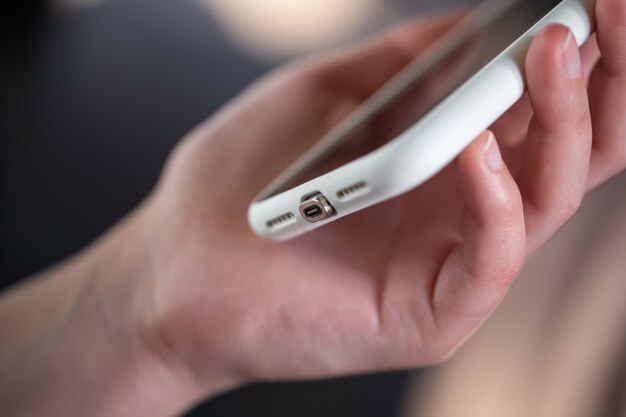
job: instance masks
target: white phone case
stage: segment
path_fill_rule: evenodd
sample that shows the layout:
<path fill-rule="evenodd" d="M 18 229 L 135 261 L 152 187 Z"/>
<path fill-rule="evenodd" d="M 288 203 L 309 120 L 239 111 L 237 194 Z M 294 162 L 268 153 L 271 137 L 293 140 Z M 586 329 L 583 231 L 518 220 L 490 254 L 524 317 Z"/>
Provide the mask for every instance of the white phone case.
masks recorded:
<path fill-rule="evenodd" d="M 388 144 L 373 152 L 322 176 L 266 200 L 253 202 L 249 208 L 248 218 L 251 228 L 261 237 L 278 241 L 290 239 L 348 215 L 407 192 L 429 180 L 458 156 L 476 137 L 493 123 L 522 97 L 526 89 L 523 71 L 525 57 L 533 36 L 543 27 L 549 24 L 558 23 L 569 26 L 580 46 L 594 31 L 594 16 L 595 0 L 565 0 L 497 57 L 408 130 Z M 321 193 L 334 210 L 334 215 L 325 220 L 315 223 L 307 222 L 299 211 L 302 198 L 316 192 Z"/>

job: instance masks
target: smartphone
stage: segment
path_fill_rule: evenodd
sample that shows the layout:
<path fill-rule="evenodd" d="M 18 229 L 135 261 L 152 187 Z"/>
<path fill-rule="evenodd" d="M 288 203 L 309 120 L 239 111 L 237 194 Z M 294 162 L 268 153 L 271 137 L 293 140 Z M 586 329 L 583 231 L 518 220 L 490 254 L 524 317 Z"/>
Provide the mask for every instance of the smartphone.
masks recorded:
<path fill-rule="evenodd" d="M 264 238 L 277 241 L 291 239 L 348 215 L 403 194 L 419 186 L 437 174 L 459 155 L 469 144 L 521 98 L 526 89 L 523 70 L 525 57 L 533 37 L 542 27 L 554 23 L 564 24 L 571 29 L 580 46 L 594 31 L 595 0 L 487 0 L 469 13 L 452 29 L 367 100 L 266 187 L 251 204 L 248 211 L 248 221 L 254 232 Z M 384 132 L 372 128 L 391 116 L 396 120 L 395 125 Z"/>

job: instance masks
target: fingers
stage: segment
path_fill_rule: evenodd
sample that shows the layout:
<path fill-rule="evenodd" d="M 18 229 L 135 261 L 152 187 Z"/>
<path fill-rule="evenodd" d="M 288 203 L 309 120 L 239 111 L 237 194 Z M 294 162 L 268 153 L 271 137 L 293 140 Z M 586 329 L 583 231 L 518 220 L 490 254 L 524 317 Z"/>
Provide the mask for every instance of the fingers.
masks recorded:
<path fill-rule="evenodd" d="M 522 145 L 526 138 L 528 126 L 533 116 L 533 111 L 528 94 L 525 94 L 517 103 L 494 123 L 491 128 L 497 138 L 500 145 L 503 149 L 503 154 L 508 149 L 514 150 L 518 145 Z M 583 72 L 587 79 L 596 65 L 600 56 L 595 36 L 593 36 L 580 48 Z"/>
<path fill-rule="evenodd" d="M 483 321 L 499 302 L 523 265 L 525 254 L 525 232 L 522 201 L 517 185 L 502 160 L 494 135 L 487 132 L 466 149 L 456 161 L 468 210 L 462 244 L 454 250 L 446 260 L 435 285 L 432 302 L 438 328 L 458 329 L 458 335 L 466 334 Z"/>
<path fill-rule="evenodd" d="M 526 71 L 529 89 L 529 97 L 534 115 L 531 121 L 525 148 L 524 166 L 519 178 L 519 189 L 500 158 L 493 136 L 480 138 L 466 150 L 457 161 L 469 213 L 462 245 L 454 249 L 444 264 L 433 291 L 433 307 L 438 327 L 457 328 L 457 339 L 480 323 L 498 303 L 523 264 L 526 253 L 540 246 L 573 215 L 585 194 L 591 147 L 591 121 L 581 58 L 573 35 L 563 26 L 553 25 L 539 33 L 529 50 Z"/>
<path fill-rule="evenodd" d="M 498 139 L 505 160 L 511 172 L 515 175 L 523 163 L 524 149 L 528 131 L 528 127 L 533 116 L 533 111 L 528 94 L 525 94 L 516 104 L 493 124 L 490 128 Z M 600 56 L 595 36 L 594 34 L 580 49 L 583 71 L 587 81 Z"/>
<path fill-rule="evenodd" d="M 305 67 L 313 68 L 313 74 L 323 82 L 336 89 L 349 92 L 354 95 L 365 98 L 395 75 L 431 44 L 445 33 L 456 23 L 460 20 L 465 13 L 459 12 L 449 12 L 436 16 L 432 16 L 399 26 L 386 33 L 364 43 L 341 51 L 317 58 L 312 61 L 305 63 Z"/>
<path fill-rule="evenodd" d="M 598 0 L 596 5 L 597 31 L 597 38 L 598 46 L 601 52 L 601 58 L 591 76 L 589 90 L 590 104 L 594 130 L 594 137 L 588 188 L 593 188 L 620 172 L 626 167 L 626 2 L 622 0 Z"/>
<path fill-rule="evenodd" d="M 534 116 L 529 126 L 524 165 L 519 177 L 520 189 L 523 197 L 529 253 L 542 245 L 576 212 L 586 191 L 591 145 L 591 122 L 586 87 L 579 51 L 574 38 L 569 29 L 560 25 L 552 25 L 540 32 L 530 47 L 526 62 L 526 73 L 530 98 L 534 112 Z"/>

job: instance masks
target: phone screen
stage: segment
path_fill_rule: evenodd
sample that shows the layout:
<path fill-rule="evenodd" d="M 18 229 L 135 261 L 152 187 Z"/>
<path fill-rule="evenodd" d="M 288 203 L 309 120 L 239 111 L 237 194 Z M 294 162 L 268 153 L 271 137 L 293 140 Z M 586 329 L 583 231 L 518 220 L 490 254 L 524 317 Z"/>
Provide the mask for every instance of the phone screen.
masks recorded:
<path fill-rule="evenodd" d="M 443 37 L 420 55 L 395 77 L 369 98 L 348 117 L 324 137 L 261 193 L 259 201 L 265 200 L 334 170 L 377 149 L 395 138 L 424 116 L 509 46 L 562 1 L 558 0 L 489 0 L 474 9 Z"/>

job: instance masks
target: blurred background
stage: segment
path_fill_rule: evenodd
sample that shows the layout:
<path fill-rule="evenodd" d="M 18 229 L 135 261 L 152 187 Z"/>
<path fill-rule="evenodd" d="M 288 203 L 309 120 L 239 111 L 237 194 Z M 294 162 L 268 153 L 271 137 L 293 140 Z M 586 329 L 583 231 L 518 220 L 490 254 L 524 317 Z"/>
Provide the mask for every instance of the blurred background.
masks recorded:
<path fill-rule="evenodd" d="M 336 47 L 416 16 L 443 8 L 477 4 L 475 0 L 44 0 L 15 2 L 3 6 L 0 45 L 0 284 L 3 288 L 78 251 L 130 211 L 153 187 L 169 151 L 180 138 L 261 75 L 285 61 L 313 52 Z M 530 377 L 529 359 L 537 356 L 536 343 L 554 332 L 542 326 L 545 311 L 559 310 L 566 317 L 589 317 L 589 311 L 573 303 L 552 304 L 549 297 L 562 280 L 543 288 L 546 267 L 529 268 L 531 277 L 517 290 L 499 314 L 450 365 L 414 373 L 400 372 L 313 382 L 269 384 L 246 387 L 199 405 L 189 416 L 257 416 L 326 417 L 421 415 L 449 417 L 462 416 L 613 416 L 626 402 L 626 359 L 622 361 L 626 336 L 626 312 L 611 294 L 626 294 L 619 277 L 626 277 L 624 256 L 615 256 L 619 264 L 604 272 L 605 290 L 597 295 L 603 307 L 608 301 L 618 306 L 606 313 L 612 326 L 600 329 L 614 336 L 615 351 L 570 352 L 569 361 L 552 370 L 548 365 L 561 351 L 557 346 L 540 352 L 547 355 L 542 367 L 552 371 Z M 548 401 L 544 412 L 526 413 L 529 404 L 541 397 L 536 392 L 548 389 L 536 380 L 569 378 L 568 364 L 579 364 L 580 355 L 590 358 L 609 356 L 603 369 L 610 369 L 610 383 L 600 388 L 602 411 L 571 414 Z M 626 184 L 623 174 L 610 188 L 603 189 L 585 209 L 587 224 L 582 219 L 562 241 L 576 243 L 597 235 L 598 217 L 606 224 L 623 216 L 626 199 L 614 197 Z M 586 251 L 575 245 L 557 258 L 555 275 L 570 276 L 575 269 L 568 262 Z M 595 380 L 582 369 L 581 386 L 560 394 L 564 402 Z M 589 341 L 579 328 L 553 340 Z M 618 233 L 611 249 L 626 254 L 625 234 Z M 513 328 L 516 337 L 502 336 L 504 330 Z M 569 294 L 576 294 L 587 287 L 578 284 Z M 592 359 L 589 369 L 597 369 Z"/>

